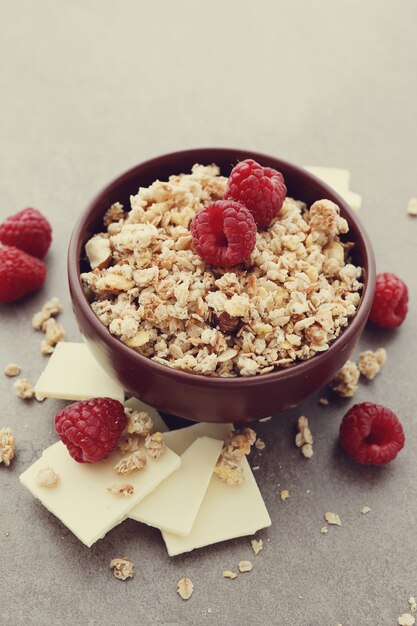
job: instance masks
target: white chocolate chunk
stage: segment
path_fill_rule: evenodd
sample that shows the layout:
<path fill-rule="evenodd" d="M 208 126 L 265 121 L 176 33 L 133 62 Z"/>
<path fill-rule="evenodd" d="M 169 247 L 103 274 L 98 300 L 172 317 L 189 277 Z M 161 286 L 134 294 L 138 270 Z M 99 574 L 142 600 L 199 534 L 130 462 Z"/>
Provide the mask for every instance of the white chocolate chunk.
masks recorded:
<path fill-rule="evenodd" d="M 324 182 L 334 189 L 349 205 L 354 211 L 358 211 L 361 207 L 362 203 L 362 198 L 359 194 L 352 191 L 349 189 L 350 174 L 349 170 L 340 168 L 335 168 L 315 166 L 306 166 L 305 169 L 322 180 Z"/>
<path fill-rule="evenodd" d="M 213 475 L 189 537 L 183 537 L 162 531 L 162 535 L 166 545 L 169 555 L 173 556 L 222 541 L 253 534 L 259 530 L 271 525 L 271 520 L 249 465 L 245 456 L 242 463 L 244 475 L 244 483 L 237 485 L 228 485 L 219 480 L 217 476 Z"/>
<path fill-rule="evenodd" d="M 85 343 L 59 342 L 56 347 L 38 381 L 35 386 L 35 393 L 38 400 L 46 398 L 53 398 L 77 401 L 97 397 L 109 397 L 123 402 L 124 398 L 123 388 L 110 375 L 105 372 L 95 359 Z"/>
<path fill-rule="evenodd" d="M 144 499 L 129 513 L 129 517 L 135 520 L 160 529 L 182 536 L 188 536 L 191 531 L 211 478 L 218 458 L 221 452 L 223 441 L 206 437 L 200 437 L 181 455 L 181 467 L 161 484 L 158 489 Z"/>
<path fill-rule="evenodd" d="M 153 431 L 161 432 L 164 433 L 168 431 L 168 427 L 156 409 L 145 403 L 136 398 L 132 397 L 124 403 L 124 406 L 139 412 L 145 412 L 151 417 L 153 424 Z"/>
<path fill-rule="evenodd" d="M 198 437 L 208 437 L 219 440 L 224 441 L 227 437 L 232 429 L 232 424 L 225 424 L 205 423 L 201 422 L 181 429 L 170 431 L 164 435 L 164 439 L 167 446 L 177 454 L 180 456 L 191 446 Z"/>
<path fill-rule="evenodd" d="M 63 522 L 83 543 L 89 547 L 124 519 L 131 508 L 144 498 L 172 473 L 180 467 L 181 459 L 168 448 L 158 461 L 149 458 L 146 467 L 139 472 L 132 472 L 129 476 L 129 482 L 135 490 L 128 498 L 116 498 L 106 490 L 117 478 L 113 467 L 123 458 L 117 451 L 112 453 L 108 459 L 94 464 L 78 463 L 70 456 L 63 442 L 58 442 L 45 450 L 40 458 L 20 476 L 20 481 L 46 508 Z M 39 486 L 37 480 L 39 471 L 46 466 L 53 467 L 55 472 L 60 476 L 60 485 L 55 489 L 46 489 Z"/>

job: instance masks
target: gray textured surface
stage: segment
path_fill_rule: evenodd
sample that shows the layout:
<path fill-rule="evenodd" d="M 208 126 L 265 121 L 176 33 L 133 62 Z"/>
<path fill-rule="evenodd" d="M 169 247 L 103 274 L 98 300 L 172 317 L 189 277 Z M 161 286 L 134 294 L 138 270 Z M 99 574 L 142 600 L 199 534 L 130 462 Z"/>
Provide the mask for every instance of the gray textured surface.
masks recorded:
<path fill-rule="evenodd" d="M 18 475 L 54 440 L 51 423 L 59 402 L 27 403 L 14 398 L 11 380 L 0 377 L 0 425 L 11 425 L 17 436 L 17 456 L 10 469 L 0 466 L 1 623 L 10 625 L 205 624 L 272 624 L 303 626 L 392 626 L 406 609 L 408 596 L 417 594 L 416 533 L 417 508 L 415 395 L 416 353 L 415 247 L 417 222 L 404 214 L 407 200 L 417 193 L 415 173 L 417 134 L 415 119 L 417 88 L 416 1 L 385 1 L 221 2 L 139 2 L 24 0 L 2 0 L 0 7 L 1 97 L 1 154 L 0 205 L 1 217 L 30 204 L 43 210 L 54 226 L 54 243 L 48 256 L 49 278 L 46 288 L 23 304 L 1 309 L 1 368 L 10 360 L 19 362 L 30 381 L 35 382 L 45 363 L 37 348 L 41 337 L 30 329 L 30 317 L 49 295 L 60 295 L 66 308 L 62 320 L 70 340 L 78 338 L 66 287 L 65 252 L 73 222 L 92 195 L 112 177 L 140 160 L 174 149 L 206 145 L 235 146 L 261 150 L 301 163 L 348 167 L 352 173 L 352 187 L 364 195 L 361 216 L 374 242 L 379 270 L 395 271 L 412 286 L 411 313 L 398 333 L 366 332 L 362 346 L 387 346 L 389 359 L 380 378 L 360 386 L 357 400 L 377 400 L 398 412 L 406 430 L 407 446 L 394 464 L 383 469 L 363 468 L 347 461 L 336 447 L 338 424 L 350 402 L 333 399 L 329 408 L 318 406 L 316 398 L 258 428 L 268 447 L 253 455 L 252 463 L 261 465 L 257 476 L 274 524 L 261 534 L 266 546 L 258 556 L 251 554 L 249 539 L 234 541 L 169 560 L 158 532 L 128 520 L 89 551 L 18 484 Z M 315 457 L 307 463 L 293 446 L 294 421 L 301 411 L 310 417 L 315 440 Z M 113 578 L 107 566 L 111 557 L 128 554 L 138 568 L 134 580 L 123 583 Z M 253 571 L 232 581 L 221 578 L 221 572 L 248 557 L 254 562 Z M 195 582 L 194 596 L 185 604 L 176 594 L 176 581 L 186 574 Z M 321 536 L 322 516 L 326 510 L 339 512 L 344 524 Z M 283 504 L 278 497 L 279 487 L 290 489 L 291 499 Z M 365 504 L 373 509 L 366 517 L 359 512 Z"/>

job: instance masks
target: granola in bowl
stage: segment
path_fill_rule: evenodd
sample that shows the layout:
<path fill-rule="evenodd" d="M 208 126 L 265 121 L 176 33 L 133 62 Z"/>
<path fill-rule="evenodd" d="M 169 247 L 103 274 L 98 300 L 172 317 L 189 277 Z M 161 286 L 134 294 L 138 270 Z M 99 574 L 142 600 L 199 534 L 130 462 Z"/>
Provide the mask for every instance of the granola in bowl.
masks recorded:
<path fill-rule="evenodd" d="M 224 198 L 228 180 L 215 165 L 204 166 L 195 164 L 190 174 L 171 175 L 167 182 L 156 181 L 132 196 L 130 212 L 119 204 L 106 212 L 105 231 L 96 235 L 86 243 L 86 253 L 92 270 L 81 274 L 82 283 L 97 317 L 122 342 L 144 356 L 175 369 L 203 375 L 226 377 L 262 375 L 300 362 L 328 349 L 354 316 L 360 301 L 362 271 L 350 258 L 351 243 L 347 240 L 348 222 L 340 216 L 338 206 L 329 200 L 319 200 L 309 207 L 300 201 L 287 197 L 279 212 L 266 229 L 257 232 L 253 250 L 245 262 L 233 268 L 222 268 L 207 264 L 195 251 L 190 226 L 193 216 L 209 203 Z"/>

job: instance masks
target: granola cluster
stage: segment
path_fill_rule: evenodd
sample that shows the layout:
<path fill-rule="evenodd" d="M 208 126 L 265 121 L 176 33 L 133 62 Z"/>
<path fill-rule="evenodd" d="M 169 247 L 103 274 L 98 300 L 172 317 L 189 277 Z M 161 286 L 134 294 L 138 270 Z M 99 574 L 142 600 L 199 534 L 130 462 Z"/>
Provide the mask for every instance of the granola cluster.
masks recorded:
<path fill-rule="evenodd" d="M 120 437 L 118 444 L 118 448 L 123 457 L 115 467 L 116 474 L 128 474 L 136 470 L 140 470 L 146 467 L 147 461 L 147 455 L 140 449 L 143 445 L 148 455 L 156 461 L 160 459 L 165 450 L 165 443 L 162 433 L 158 432 L 154 432 L 154 426 L 153 421 L 149 414 L 144 411 L 139 411 L 129 408 L 125 408 L 125 412 L 127 420 L 126 426 Z"/>
<path fill-rule="evenodd" d="M 256 440 L 256 434 L 251 428 L 246 428 L 241 431 L 233 431 L 225 442 L 221 453 L 215 468 L 214 473 L 224 482 L 231 485 L 240 484 L 244 482 L 244 471 L 242 465 L 243 458 L 249 454 L 252 446 Z"/>
<path fill-rule="evenodd" d="M 14 457 L 15 447 L 15 438 L 10 428 L 6 427 L 0 429 L 0 464 L 3 463 L 7 466 L 9 466 Z"/>
<path fill-rule="evenodd" d="M 327 350 L 355 313 L 360 300 L 361 268 L 354 265 L 349 256 L 352 244 L 342 242 L 339 236 L 348 233 L 348 223 L 340 216 L 338 206 L 328 200 L 317 201 L 309 208 L 302 202 L 287 197 L 279 214 L 268 229 L 257 234 L 255 247 L 247 263 L 228 271 L 207 265 L 193 250 L 190 223 L 196 212 L 209 202 L 223 197 L 228 180 L 220 175 L 217 166 L 194 165 L 191 174 L 172 175 L 167 182 L 157 181 L 131 198 L 131 209 L 127 214 L 121 205 L 111 208 L 105 219 L 106 231 L 94 236 L 85 247 L 92 271 L 83 273 L 81 277 L 95 313 L 112 334 L 141 354 L 169 367 L 204 375 L 231 377 L 264 374 Z"/>

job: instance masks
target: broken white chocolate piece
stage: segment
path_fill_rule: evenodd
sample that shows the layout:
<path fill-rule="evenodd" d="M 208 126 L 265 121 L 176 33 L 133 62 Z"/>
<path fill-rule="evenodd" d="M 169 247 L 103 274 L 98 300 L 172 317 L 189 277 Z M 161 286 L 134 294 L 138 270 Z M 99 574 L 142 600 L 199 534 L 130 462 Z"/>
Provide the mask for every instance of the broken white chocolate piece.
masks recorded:
<path fill-rule="evenodd" d="M 92 270 L 97 268 L 102 269 L 108 266 L 112 258 L 112 253 L 109 238 L 99 234 L 90 239 L 85 246 L 85 251 L 89 261 Z"/>
<path fill-rule="evenodd" d="M 327 523 L 331 525 L 335 525 L 340 526 L 342 525 L 341 520 L 338 514 L 331 512 L 327 512 L 323 515 Z"/>
<path fill-rule="evenodd" d="M 144 498 L 174 471 L 180 467 L 181 459 L 168 448 L 158 463 L 149 458 L 146 468 L 139 472 L 132 472 L 129 476 L 129 482 L 134 488 L 133 494 L 127 498 L 110 498 L 106 488 L 115 481 L 114 466 L 123 458 L 118 452 L 114 452 L 106 459 L 97 463 L 77 463 L 69 454 L 68 450 L 62 442 L 58 442 L 45 450 L 40 458 L 20 476 L 20 481 L 46 508 L 63 522 L 83 543 L 89 547 L 125 518 L 131 508 Z M 58 489 L 46 489 L 38 485 L 37 480 L 38 472 L 46 466 L 53 467 L 55 472 L 60 476 L 60 484 Z"/>
<path fill-rule="evenodd" d="M 414 197 L 410 199 L 407 205 L 407 213 L 412 216 L 417 216 L 417 197 Z"/>
<path fill-rule="evenodd" d="M 247 560 L 243 560 L 241 561 L 240 561 L 238 566 L 241 573 L 248 572 L 252 570 L 253 566 L 251 562 Z"/>
<path fill-rule="evenodd" d="M 271 520 L 252 472 L 245 456 L 242 462 L 244 480 L 242 484 L 231 487 L 219 480 L 217 476 L 213 475 L 190 534 L 186 537 L 182 537 L 163 531 L 162 533 L 169 555 L 173 556 L 222 541 L 253 534 L 259 530 L 271 525 Z"/>
<path fill-rule="evenodd" d="M 236 578 L 237 576 L 237 574 L 236 573 L 229 570 L 224 570 L 222 575 L 223 575 L 224 578 L 227 578 L 232 580 Z"/>
<path fill-rule="evenodd" d="M 126 557 L 116 558 L 111 560 L 110 564 L 110 568 L 112 568 L 114 576 L 119 579 L 124 581 L 128 578 L 132 578 L 134 574 L 134 566 L 132 562 Z"/>
<path fill-rule="evenodd" d="M 41 487 L 51 488 L 56 487 L 59 483 L 59 479 L 60 481 L 59 475 L 55 473 L 51 467 L 45 467 L 40 469 L 37 475 L 37 485 Z"/>
<path fill-rule="evenodd" d="M 186 577 L 184 577 L 178 581 L 178 585 L 177 592 L 183 600 L 188 600 L 191 596 L 193 592 L 194 588 L 194 585 L 190 578 Z"/>
<path fill-rule="evenodd" d="M 200 437 L 181 455 L 181 467 L 161 484 L 157 490 L 142 501 L 129 513 L 129 517 L 152 526 L 180 536 L 186 536 L 190 534 L 195 520 L 211 479 L 216 462 L 222 447 L 222 441 L 205 437 Z"/>
<path fill-rule="evenodd" d="M 19 375 L 21 371 L 21 370 L 20 366 L 14 363 L 10 363 L 5 367 L 4 372 L 4 374 L 9 377 L 14 377 Z"/>
<path fill-rule="evenodd" d="M 180 456 L 200 437 L 208 437 L 223 441 L 229 436 L 233 427 L 232 424 L 227 424 L 205 423 L 201 422 L 188 427 L 167 432 L 164 434 L 165 444 L 173 451 Z"/>
<path fill-rule="evenodd" d="M 127 419 L 126 429 L 125 430 L 127 434 L 134 434 L 142 437 L 146 437 L 148 435 L 152 432 L 154 427 L 152 419 L 147 412 L 143 411 L 135 411 L 129 408 L 125 408 L 125 412 Z"/>
<path fill-rule="evenodd" d="M 153 423 L 153 430 L 164 433 L 169 430 L 166 424 L 156 409 L 145 403 L 136 398 L 132 397 L 123 404 L 128 409 L 130 409 L 135 412 L 144 412 L 149 415 Z"/>
<path fill-rule="evenodd" d="M 87 346 L 83 343 L 59 342 L 35 386 L 36 399 L 41 400 L 48 398 L 53 398 L 77 401 L 89 399 L 95 397 L 108 397 L 124 402 L 124 392 L 121 386 L 108 374 L 104 371 L 95 359 Z"/>

